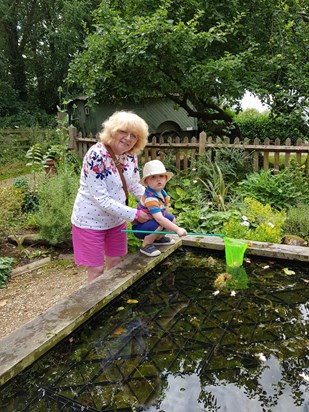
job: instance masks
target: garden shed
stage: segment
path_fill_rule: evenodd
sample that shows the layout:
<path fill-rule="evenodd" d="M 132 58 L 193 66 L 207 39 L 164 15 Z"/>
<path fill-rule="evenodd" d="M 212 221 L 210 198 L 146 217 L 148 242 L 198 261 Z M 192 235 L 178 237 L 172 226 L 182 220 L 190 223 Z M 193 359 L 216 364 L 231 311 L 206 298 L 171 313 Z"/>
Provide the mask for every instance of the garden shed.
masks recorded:
<path fill-rule="evenodd" d="M 177 107 L 173 101 L 167 98 L 148 98 L 140 103 L 135 103 L 129 100 L 125 100 L 122 104 L 116 104 L 101 102 L 91 108 L 88 104 L 88 100 L 87 96 L 79 96 L 70 101 L 68 105 L 68 112 L 70 117 L 70 121 L 84 137 L 98 133 L 101 129 L 102 124 L 104 120 L 117 110 L 131 110 L 143 118 L 148 123 L 151 136 L 155 135 L 157 136 L 162 135 L 177 134 L 181 137 L 186 136 L 190 137 L 197 136 L 197 119 L 189 116 L 187 112 L 182 107 Z"/>

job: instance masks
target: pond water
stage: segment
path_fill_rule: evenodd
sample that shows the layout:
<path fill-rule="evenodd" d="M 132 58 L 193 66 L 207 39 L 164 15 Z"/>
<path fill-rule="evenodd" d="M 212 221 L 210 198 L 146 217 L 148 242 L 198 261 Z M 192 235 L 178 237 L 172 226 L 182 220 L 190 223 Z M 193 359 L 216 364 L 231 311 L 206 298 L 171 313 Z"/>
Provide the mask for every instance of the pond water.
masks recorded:
<path fill-rule="evenodd" d="M 273 260 L 245 260 L 243 267 L 233 272 L 226 268 L 224 256 L 200 250 L 181 248 L 77 331 L 29 368 L 0 389 L 0 410 L 12 412 L 27 411 L 148 411 L 172 412 L 223 411 L 233 412 L 282 411 L 309 411 L 309 339 L 308 334 L 309 312 L 309 265 Z"/>

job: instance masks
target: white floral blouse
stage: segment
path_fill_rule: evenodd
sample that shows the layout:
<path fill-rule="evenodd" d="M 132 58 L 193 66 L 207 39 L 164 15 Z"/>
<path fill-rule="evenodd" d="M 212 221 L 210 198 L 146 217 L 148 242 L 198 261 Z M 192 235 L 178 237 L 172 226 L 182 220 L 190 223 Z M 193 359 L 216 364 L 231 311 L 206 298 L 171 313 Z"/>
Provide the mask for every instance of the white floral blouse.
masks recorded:
<path fill-rule="evenodd" d="M 77 196 L 75 200 L 71 221 L 75 226 L 87 229 L 104 230 L 118 226 L 125 221 L 133 221 L 137 210 L 125 205 L 126 196 L 122 184 L 117 168 L 113 160 L 104 145 L 99 142 L 91 147 L 84 157 L 83 162 L 80 179 L 80 185 Z M 125 154 L 117 157 L 121 164 L 123 173 L 127 184 L 128 190 L 131 193 L 138 199 L 143 195 L 145 188 L 139 183 L 140 177 L 137 160 L 136 156 Z"/>

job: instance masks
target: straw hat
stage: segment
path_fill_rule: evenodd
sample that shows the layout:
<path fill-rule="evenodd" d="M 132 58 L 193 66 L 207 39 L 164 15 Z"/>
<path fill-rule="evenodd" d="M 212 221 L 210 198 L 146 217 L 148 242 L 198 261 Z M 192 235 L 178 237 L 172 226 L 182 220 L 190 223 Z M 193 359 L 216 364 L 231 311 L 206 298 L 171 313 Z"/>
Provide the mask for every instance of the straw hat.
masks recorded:
<path fill-rule="evenodd" d="M 143 177 L 140 181 L 141 185 L 146 185 L 145 180 L 147 178 L 150 176 L 157 175 L 162 175 L 162 174 L 166 176 L 166 182 L 170 180 L 174 174 L 171 172 L 166 171 L 165 167 L 161 161 L 159 160 L 153 160 L 148 162 L 144 165 L 143 172 Z"/>

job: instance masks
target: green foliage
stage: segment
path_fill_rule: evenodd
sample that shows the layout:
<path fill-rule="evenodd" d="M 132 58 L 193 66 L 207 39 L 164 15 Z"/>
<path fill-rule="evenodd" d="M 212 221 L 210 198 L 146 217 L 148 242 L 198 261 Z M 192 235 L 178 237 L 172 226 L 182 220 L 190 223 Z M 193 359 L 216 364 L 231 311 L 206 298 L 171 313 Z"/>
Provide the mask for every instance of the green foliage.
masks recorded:
<path fill-rule="evenodd" d="M 51 143 L 55 137 L 55 132 L 51 129 L 45 129 L 34 127 L 33 128 L 20 130 L 20 133 L 16 134 L 0 134 L 0 138 L 4 140 L 1 144 L 0 159 L 1 166 L 0 169 L 0 180 L 2 178 L 16 177 L 31 172 L 32 168 L 31 166 L 26 166 L 27 160 L 31 163 L 35 159 L 31 159 L 31 155 L 29 154 L 30 158 L 26 157 L 27 152 L 31 146 L 37 145 L 42 147 L 42 154 Z"/>
<path fill-rule="evenodd" d="M 74 53 L 83 43 L 87 26 L 91 27 L 91 11 L 97 4 L 98 0 L 73 1 L 69 0 L 44 0 L 33 3 L 30 8 L 28 2 L 18 1 L 14 2 L 6 1 L 1 2 L 0 24 L 1 42 L 0 75 L 1 89 L 4 97 L 0 104 L 0 122 L 6 122 L 0 127 L 29 126 L 40 124 L 46 126 L 50 116 L 45 113 L 55 113 L 58 101 L 57 85 L 62 84 L 67 72 L 68 65 Z M 13 36 L 12 33 L 19 33 Z"/>
<path fill-rule="evenodd" d="M 300 236 L 309 242 L 309 207 L 308 203 L 306 204 L 298 204 L 297 206 L 289 208 L 287 212 L 287 217 L 284 226 L 285 233 L 296 236 Z"/>
<path fill-rule="evenodd" d="M 29 190 L 29 184 L 27 178 L 23 177 L 19 177 L 15 179 L 14 185 L 15 187 L 20 189 L 25 192 L 28 190 Z"/>
<path fill-rule="evenodd" d="M 54 245 L 63 241 L 71 237 L 71 216 L 73 205 L 79 185 L 79 176 L 75 174 L 68 168 L 59 170 L 58 173 L 45 178 L 39 185 L 38 189 L 39 203 L 39 209 L 35 215 L 35 219 L 39 228 L 39 234 L 41 238 L 47 240 L 50 244 Z"/>
<path fill-rule="evenodd" d="M 172 200 L 171 210 L 175 214 L 177 222 L 180 226 L 185 227 L 187 231 L 193 232 L 210 233 L 220 233 L 223 223 L 228 220 L 233 216 L 239 216 L 241 213 L 234 210 L 219 211 L 215 211 L 211 199 L 207 198 L 203 184 L 201 184 L 197 176 L 198 170 L 191 170 L 191 176 L 179 174 L 175 176 L 172 180 L 168 182 L 168 186 L 167 190 Z"/>
<path fill-rule="evenodd" d="M 40 109 L 36 106 L 34 107 L 32 103 L 25 103 L 15 99 L 14 103 L 14 107 L 9 107 L 5 104 L 4 111 L 7 113 L 2 118 L 0 115 L 0 129 L 10 128 L 14 128 L 17 126 L 21 128 L 25 128 L 40 127 L 45 128 L 54 126 L 54 116 L 47 114 L 44 110 Z M 17 96 L 14 97 L 17 99 Z"/>
<path fill-rule="evenodd" d="M 129 253 L 133 253 L 138 251 L 140 248 L 141 244 L 141 240 L 135 237 L 133 233 L 128 233 L 128 249 Z M 128 205 L 133 208 L 136 208 L 138 202 L 136 198 L 129 193 L 129 201 Z M 130 231 L 132 229 L 132 225 L 131 223 L 127 223 L 127 227 Z"/>
<path fill-rule="evenodd" d="M 198 178 L 201 183 L 205 186 L 210 197 L 212 201 L 213 206 L 219 211 L 226 211 L 226 202 L 229 189 L 232 184 L 225 184 L 225 182 L 220 168 L 218 164 L 214 163 L 211 167 L 212 171 L 211 178 L 205 181 L 199 178 Z"/>
<path fill-rule="evenodd" d="M 12 265 L 14 264 L 15 260 L 16 259 L 4 257 L 0 257 L 0 288 L 5 288 L 7 285 L 11 271 L 12 271 Z"/>
<path fill-rule="evenodd" d="M 76 53 L 69 70 L 68 80 L 73 92 L 77 87 L 93 101 L 120 102 L 128 95 L 136 102 L 140 101 L 146 96 L 166 96 L 173 99 L 177 104 L 194 114 L 205 124 L 206 131 L 217 135 L 228 134 L 234 125 L 229 107 L 236 107 L 247 89 L 267 102 L 271 95 L 273 111 L 278 115 L 293 113 L 301 121 L 300 113 L 308 106 L 307 46 L 308 30 L 305 0 L 290 1 L 288 6 L 271 0 L 266 6 L 264 2 L 208 2 L 206 9 L 203 1 L 188 1 L 180 3 L 173 1 L 161 2 L 155 8 L 153 3 L 128 0 L 125 7 L 118 2 L 101 2 L 94 14 L 94 31 L 87 36 L 84 51 Z"/>
<path fill-rule="evenodd" d="M 252 198 L 244 198 L 243 215 L 239 218 L 234 217 L 228 221 L 223 226 L 223 232 L 227 237 L 236 238 L 266 242 L 280 243 L 283 235 L 283 226 L 285 221 L 286 215 L 284 211 L 278 212 L 280 211 L 273 210 L 269 204 L 265 205 Z"/>
<path fill-rule="evenodd" d="M 278 117 L 275 118 L 268 113 L 258 113 L 257 111 L 247 110 L 240 113 L 234 117 L 240 129 L 242 138 L 248 138 L 252 144 L 255 138 L 258 138 L 263 141 L 268 138 L 272 141 L 279 138 L 282 143 L 289 137 L 294 144 L 298 138 L 304 139 L 305 137 L 309 136 L 309 128 L 304 127 L 304 122 L 297 118 L 289 118 L 292 116 Z"/>
<path fill-rule="evenodd" d="M 38 208 L 39 202 L 38 196 L 35 189 L 31 190 L 29 184 L 29 182 L 27 178 L 20 177 L 15 180 L 14 186 L 22 191 L 24 195 L 24 200 L 22 206 L 22 212 L 25 213 L 31 213 L 35 212 Z"/>
<path fill-rule="evenodd" d="M 33 171 L 38 171 L 42 169 L 43 167 L 43 163 L 42 165 L 43 159 L 43 149 L 41 143 L 37 143 L 35 144 L 29 148 L 25 156 L 28 161 L 27 166 L 31 167 Z"/>
<path fill-rule="evenodd" d="M 274 175 L 272 170 L 262 171 L 259 173 L 255 173 L 248 175 L 247 179 L 240 182 L 238 187 L 236 189 L 236 193 L 242 196 L 247 196 L 252 197 L 264 204 L 268 204 L 277 209 L 286 209 L 297 204 L 298 202 L 309 203 L 309 186 L 308 179 L 303 174 L 301 169 L 291 167 L 281 171 Z"/>
<path fill-rule="evenodd" d="M 184 227 L 189 231 L 202 230 L 202 228 L 200 216 L 208 210 L 209 206 L 203 199 L 204 195 L 196 179 L 187 178 L 181 175 L 179 175 L 174 177 L 171 181 L 169 181 L 167 190 L 169 195 L 171 196 L 171 211 L 176 215 L 177 224 Z"/>
<path fill-rule="evenodd" d="M 211 157 L 207 154 L 204 156 L 198 156 L 197 169 L 196 175 L 203 180 L 211 179 L 213 172 L 213 164 L 214 162 L 219 166 L 224 182 L 233 184 L 246 177 L 246 172 L 244 166 L 247 163 L 249 167 L 252 163 L 249 155 L 248 159 L 248 155 L 243 149 L 223 147 L 221 147 L 214 150 Z M 247 173 L 252 171 L 249 169 L 247 169 Z"/>
<path fill-rule="evenodd" d="M 51 132 L 52 139 L 48 139 L 45 143 L 37 142 L 29 148 L 25 156 L 29 160 L 27 166 L 31 167 L 33 172 L 37 172 L 49 166 L 49 161 L 54 161 L 56 169 L 70 167 L 75 172 L 79 172 L 82 161 L 76 153 L 71 152 L 68 148 L 69 133 L 68 116 L 66 112 L 59 111 L 57 118 L 57 127 L 49 132 Z"/>
<path fill-rule="evenodd" d="M 192 209 L 196 204 L 198 207 L 202 206 L 203 201 L 203 197 L 202 192 L 199 187 L 196 179 L 191 180 L 191 179 L 180 175 L 176 176 L 168 183 L 167 190 L 172 200 L 172 208 L 176 211 L 181 210 L 187 206 Z M 193 204 L 192 199 L 195 199 Z"/>
<path fill-rule="evenodd" d="M 31 172 L 31 168 L 25 165 L 25 161 L 23 160 L 19 160 L 21 161 L 16 161 L 10 162 L 10 164 L 7 163 L 0 166 L 0 181 L 1 181 L 19 176 L 28 174 Z"/>
<path fill-rule="evenodd" d="M 193 209 L 188 207 L 178 211 L 176 215 L 177 224 L 185 228 L 188 232 L 203 233 L 211 233 L 215 234 L 222 233 L 223 224 L 231 219 L 236 216 L 237 217 L 241 216 L 240 212 L 236 210 L 218 211 L 214 211 L 210 208 L 205 207 L 201 209 L 194 207 Z"/>
<path fill-rule="evenodd" d="M 0 202 L 1 206 L 0 223 L 0 235 L 4 235 L 8 230 L 15 227 L 19 225 L 22 218 L 22 207 L 24 200 L 24 194 L 22 190 L 17 188 L 13 186 L 4 186 L 0 188 Z"/>

